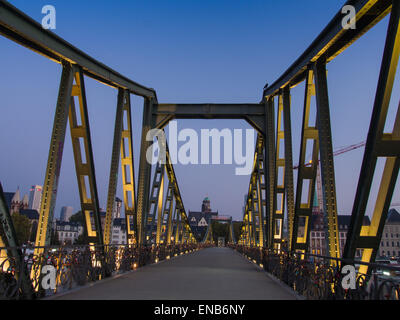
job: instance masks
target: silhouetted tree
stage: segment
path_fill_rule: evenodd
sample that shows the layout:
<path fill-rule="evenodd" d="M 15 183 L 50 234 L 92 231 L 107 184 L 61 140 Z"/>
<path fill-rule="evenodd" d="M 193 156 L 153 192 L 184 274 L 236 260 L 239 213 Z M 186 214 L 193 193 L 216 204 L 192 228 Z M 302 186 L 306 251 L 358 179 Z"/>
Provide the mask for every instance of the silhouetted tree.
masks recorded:
<path fill-rule="evenodd" d="M 12 214 L 12 220 L 16 233 L 19 244 L 20 245 L 24 244 L 29 241 L 32 227 L 30 220 L 25 216 L 16 212 Z"/>

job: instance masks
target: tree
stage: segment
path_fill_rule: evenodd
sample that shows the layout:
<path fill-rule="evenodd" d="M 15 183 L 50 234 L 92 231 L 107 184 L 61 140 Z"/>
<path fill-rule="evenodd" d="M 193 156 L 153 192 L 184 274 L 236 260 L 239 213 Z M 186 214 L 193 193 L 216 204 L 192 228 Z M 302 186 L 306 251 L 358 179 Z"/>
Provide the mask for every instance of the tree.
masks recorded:
<path fill-rule="evenodd" d="M 87 238 L 83 232 L 82 234 L 78 236 L 79 237 L 75 240 L 74 244 L 79 245 L 84 245 L 88 244 L 88 242 Z"/>
<path fill-rule="evenodd" d="M 25 216 L 16 212 L 12 214 L 12 219 L 13 223 L 16 233 L 19 244 L 20 245 L 24 244 L 29 241 L 32 227 L 30 220 Z"/>
<path fill-rule="evenodd" d="M 35 243 L 36 239 L 37 229 L 38 225 L 37 221 L 34 221 L 32 224 L 31 232 L 30 237 L 30 242 Z"/>
<path fill-rule="evenodd" d="M 211 224 L 212 222 L 213 241 L 216 243 L 218 243 L 218 239 L 219 237 L 223 237 L 225 239 L 225 243 L 227 243 L 229 238 L 229 225 L 226 223 L 221 223 L 217 221 L 212 221 Z"/>
<path fill-rule="evenodd" d="M 52 230 L 50 240 L 50 244 L 53 245 L 60 245 L 59 239 L 58 236 L 57 230 Z"/>
<path fill-rule="evenodd" d="M 243 222 L 241 221 L 234 221 L 233 223 L 233 227 L 235 239 L 237 242 L 240 238 L 241 232 L 242 232 Z"/>
<path fill-rule="evenodd" d="M 82 212 L 83 211 L 79 211 L 77 212 L 73 215 L 70 217 L 69 221 L 72 222 L 76 222 L 82 224 L 80 225 L 84 225 L 84 218 Z"/>

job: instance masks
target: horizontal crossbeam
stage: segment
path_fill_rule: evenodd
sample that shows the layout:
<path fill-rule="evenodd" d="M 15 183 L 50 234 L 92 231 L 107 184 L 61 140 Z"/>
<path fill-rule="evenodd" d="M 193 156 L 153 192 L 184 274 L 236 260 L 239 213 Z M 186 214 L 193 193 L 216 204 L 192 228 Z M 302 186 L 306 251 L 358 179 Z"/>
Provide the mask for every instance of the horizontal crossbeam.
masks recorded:
<path fill-rule="evenodd" d="M 244 119 L 258 131 L 264 134 L 265 105 L 261 104 L 155 104 L 153 107 L 153 114 L 156 119 L 156 128 L 163 128 L 171 119 Z"/>

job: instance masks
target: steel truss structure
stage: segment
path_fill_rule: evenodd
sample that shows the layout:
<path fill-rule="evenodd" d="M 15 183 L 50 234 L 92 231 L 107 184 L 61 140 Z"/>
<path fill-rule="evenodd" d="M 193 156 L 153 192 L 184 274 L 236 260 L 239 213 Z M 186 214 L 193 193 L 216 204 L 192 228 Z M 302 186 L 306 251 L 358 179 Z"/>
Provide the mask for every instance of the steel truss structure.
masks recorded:
<path fill-rule="evenodd" d="M 355 259 L 356 249 L 363 249 L 362 263 L 374 262 L 399 170 L 400 114 L 398 109 L 392 133 L 383 133 L 399 55 L 399 17 L 400 3 L 396 1 L 365 1 L 349 1 L 345 4 L 355 6 L 357 25 L 356 29 L 344 29 L 341 24 L 342 14 L 338 13 L 304 53 L 300 56 L 278 80 L 264 89 L 262 100 L 266 108 L 264 155 L 267 164 L 265 168 L 266 196 L 265 220 L 266 248 L 281 249 L 281 239 L 280 235 L 285 203 L 288 222 L 288 249 L 303 254 L 308 251 L 312 209 L 318 165 L 320 161 L 325 234 L 329 257 L 340 258 L 340 253 L 338 232 L 335 178 L 326 65 L 388 14 L 390 18 L 381 69 L 365 152 L 343 256 L 350 261 Z M 290 102 L 290 90 L 302 81 L 306 81 L 296 194 L 294 194 L 291 135 Z M 242 234 L 239 244 L 263 246 L 257 239 L 255 230 L 256 220 L 251 203 L 253 198 L 251 192 L 254 178 L 257 174 L 258 167 L 254 166 L 249 188 L 249 194 L 243 220 Z M 387 158 L 370 227 L 362 226 L 377 161 L 378 157 Z M 310 103 L 314 96 L 317 108 L 315 126 L 309 124 L 315 119 L 310 119 Z M 307 144 L 311 145 L 312 159 L 311 164 L 305 162 Z M 366 263 L 360 267 L 360 273 L 369 274 L 371 270 Z M 304 232 L 299 233 L 299 225 L 304 226 Z M 275 97 L 278 101 L 276 108 L 274 103 Z M 275 123 L 275 112 L 279 113 Z M 284 152 L 280 152 L 283 145 Z"/>
<path fill-rule="evenodd" d="M 270 86 L 265 86 L 260 103 L 236 104 L 159 104 L 155 91 L 132 81 L 94 59 L 51 32 L 43 29 L 41 25 L 5 1 L 0 1 L 0 34 L 62 65 L 62 71 L 45 176 L 36 244 L 38 248 L 48 246 L 58 187 L 66 129 L 69 119 L 82 212 L 85 218 L 85 231 L 91 246 L 110 244 L 112 220 L 112 208 L 117 186 L 119 162 L 121 164 L 128 242 L 139 246 L 195 242 L 187 217 L 170 157 L 166 140 L 159 139 L 160 149 L 165 153 L 166 161 L 157 162 L 155 171 L 145 157 L 148 152 L 152 153 L 153 141 L 147 139 L 151 129 L 164 129 L 172 119 L 241 119 L 247 121 L 258 133 L 254 161 L 243 220 L 244 224 L 239 242 L 248 246 L 256 246 L 279 250 L 285 248 L 305 254 L 308 250 L 312 202 L 319 156 L 322 184 L 322 193 L 327 251 L 332 258 L 340 258 L 337 218 L 337 207 L 330 113 L 326 65 L 388 14 L 390 18 L 385 47 L 371 121 L 344 254 L 346 259 L 353 259 L 357 248 L 364 249 L 363 262 L 370 262 L 375 259 L 400 166 L 400 112 L 398 110 L 393 132 L 383 133 L 399 56 L 400 42 L 399 36 L 400 2 L 395 0 L 349 0 L 346 4 L 354 6 L 356 13 L 357 29 L 345 29 L 342 25 L 343 14 L 339 12 L 299 58 Z M 114 135 L 104 231 L 101 222 L 84 81 L 85 75 L 118 90 Z M 294 192 L 290 89 L 306 80 L 298 176 Z M 135 186 L 130 94 L 143 97 L 144 103 L 138 182 Z M 370 228 L 361 227 L 378 158 L 387 158 Z M 3 204 L 0 208 L 3 230 L 11 230 L 1 237 L 3 242 L 16 247 L 15 235 L 10 228 L 9 214 Z M 315 126 L 310 126 L 310 100 L 315 97 L 317 113 Z M 312 142 L 312 166 L 305 164 L 307 142 Z M 288 225 L 288 241 L 283 238 L 286 211 Z M 164 200 L 164 174 L 169 178 Z M 299 234 L 299 225 L 305 226 L 305 234 Z M 8 253 L 18 256 L 18 252 Z"/>
<path fill-rule="evenodd" d="M 211 218 L 208 223 L 207 229 L 201 242 L 201 243 L 208 244 L 213 244 L 214 242 L 213 227 L 212 228 L 213 222 L 217 222 L 226 223 L 228 226 L 228 243 L 234 245 L 232 244 L 236 244 L 236 238 L 235 236 L 232 217 L 211 217 Z"/>

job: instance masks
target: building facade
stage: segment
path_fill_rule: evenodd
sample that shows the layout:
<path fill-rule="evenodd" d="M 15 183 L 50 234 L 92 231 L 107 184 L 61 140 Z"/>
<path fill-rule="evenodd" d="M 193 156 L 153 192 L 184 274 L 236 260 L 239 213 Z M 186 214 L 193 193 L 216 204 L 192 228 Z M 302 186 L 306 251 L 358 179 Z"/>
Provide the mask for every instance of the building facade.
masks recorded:
<path fill-rule="evenodd" d="M 313 213 L 311 224 L 309 252 L 313 254 L 320 255 L 327 255 L 326 248 L 326 242 L 325 235 L 323 214 L 318 210 Z M 347 237 L 347 233 L 349 228 L 351 216 L 349 215 L 338 215 L 339 246 L 340 248 L 340 256 L 342 256 Z M 370 225 L 370 220 L 368 216 L 364 217 L 363 225 L 367 226 Z M 357 249 L 356 257 L 361 257 L 362 251 Z"/>
<path fill-rule="evenodd" d="M 400 216 L 399 212 L 394 209 L 390 209 L 388 214 L 384 228 L 380 245 L 378 252 L 380 257 L 400 258 Z"/>
<path fill-rule="evenodd" d="M 60 219 L 60 221 L 67 222 L 68 222 L 71 217 L 73 214 L 73 207 L 67 206 L 65 206 L 61 208 Z"/>
<path fill-rule="evenodd" d="M 214 212 L 211 209 L 210 199 L 207 196 L 202 203 L 201 212 L 193 211 L 189 211 L 188 217 L 189 223 L 193 231 L 195 237 L 198 241 L 202 240 L 209 224 L 212 218 L 218 216 L 218 211 Z"/>
<path fill-rule="evenodd" d="M 56 221 L 56 231 L 60 244 L 64 244 L 69 245 L 74 244 L 74 243 L 83 232 L 83 226 L 78 223 L 74 222 Z"/>
<path fill-rule="evenodd" d="M 127 244 L 126 224 L 126 222 L 125 218 L 115 218 L 113 221 L 112 233 L 111 238 L 111 244 Z"/>
<path fill-rule="evenodd" d="M 19 187 L 16 192 L 4 192 L 6 203 L 9 209 L 11 214 L 15 212 L 20 212 L 21 209 L 28 209 L 29 207 L 29 203 L 27 195 L 24 196 L 22 200 L 21 201 L 21 197 Z"/>
<path fill-rule="evenodd" d="M 42 186 L 36 185 L 35 185 L 31 187 L 29 197 L 29 209 L 40 211 L 41 200 L 42 194 Z"/>
<path fill-rule="evenodd" d="M 113 211 L 113 219 L 116 219 L 121 218 L 122 202 L 122 200 L 120 198 L 116 197 L 114 202 Z"/>

